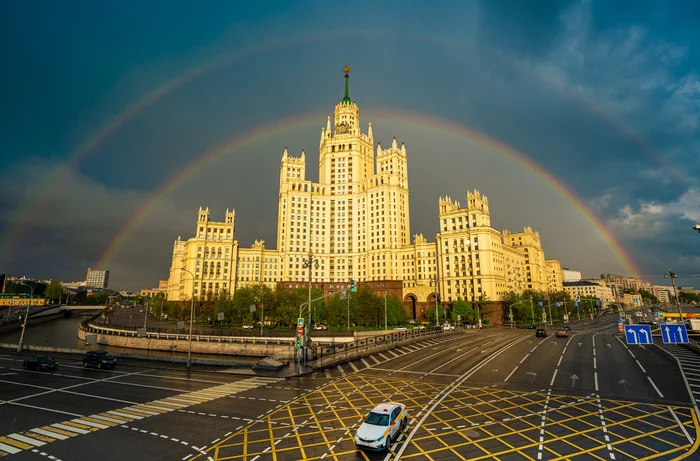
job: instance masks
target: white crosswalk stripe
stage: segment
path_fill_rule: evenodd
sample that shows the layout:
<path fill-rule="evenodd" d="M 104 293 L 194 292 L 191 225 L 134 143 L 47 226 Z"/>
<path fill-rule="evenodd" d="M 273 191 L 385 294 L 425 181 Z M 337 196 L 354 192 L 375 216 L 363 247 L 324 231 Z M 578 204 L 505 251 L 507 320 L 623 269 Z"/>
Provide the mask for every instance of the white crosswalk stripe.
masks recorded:
<path fill-rule="evenodd" d="M 700 403 L 700 355 L 679 345 L 657 344 L 658 346 L 677 359 L 687 380 L 690 389 L 696 401 Z"/>
<path fill-rule="evenodd" d="M 269 385 L 284 380 L 284 378 L 251 377 L 239 381 L 176 395 L 153 401 L 107 411 L 97 414 L 86 416 L 24 431 L 20 434 L 14 433 L 5 436 L 5 443 L 0 442 L 0 457 L 31 449 L 39 453 L 34 447 L 40 447 L 58 440 L 64 440 L 119 425 L 156 416 L 179 409 L 188 407 L 245 391 Z M 51 459 L 58 460 L 50 455 L 45 455 Z"/>

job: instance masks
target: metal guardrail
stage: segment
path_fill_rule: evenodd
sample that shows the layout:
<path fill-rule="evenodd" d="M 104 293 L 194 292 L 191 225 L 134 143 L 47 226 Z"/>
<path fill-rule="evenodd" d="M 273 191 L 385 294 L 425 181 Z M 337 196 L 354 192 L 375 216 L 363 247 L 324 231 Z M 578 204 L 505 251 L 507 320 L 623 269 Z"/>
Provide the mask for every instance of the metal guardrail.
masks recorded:
<path fill-rule="evenodd" d="M 445 332 L 441 329 L 428 329 L 420 331 L 414 334 L 415 330 L 411 330 L 401 331 L 387 335 L 382 335 L 374 337 L 373 344 L 363 344 L 351 346 L 347 344 L 345 350 L 328 355 L 322 356 L 317 358 L 313 366 L 314 369 L 324 368 L 368 355 L 375 352 L 386 350 L 426 338 L 442 334 L 450 334 L 450 332 Z M 391 337 L 389 341 L 385 340 L 387 336 Z M 379 343 L 377 339 L 382 339 Z"/>
<path fill-rule="evenodd" d="M 323 356 L 328 350 L 332 356 L 339 348 L 345 352 L 355 348 L 389 344 L 402 339 L 409 339 L 420 338 L 442 332 L 442 329 L 412 329 L 358 338 L 348 341 L 334 341 L 333 332 L 314 332 L 311 338 L 317 340 L 323 337 L 332 340 L 325 344 L 318 341 L 314 345 L 315 356 Z M 193 341 L 228 343 L 285 344 L 295 346 L 296 336 L 229 336 L 208 334 L 200 330 L 193 331 L 192 336 Z M 81 323 L 80 328 L 87 333 L 132 337 L 138 337 L 138 327 L 126 328 L 109 326 L 88 320 Z M 144 338 L 171 340 L 189 340 L 189 333 L 185 331 L 178 331 L 168 330 L 169 332 L 147 331 Z M 340 339 L 351 339 L 347 336 L 339 336 Z M 315 333 L 325 333 L 324 337 Z"/>
<path fill-rule="evenodd" d="M 215 329 L 193 329 L 192 335 L 208 336 L 237 337 L 286 337 L 292 339 L 296 337 L 296 329 L 282 329 L 265 328 L 261 336 L 259 326 L 251 329 L 237 328 Z M 319 337 L 354 337 L 353 331 L 342 331 L 312 330 L 312 336 Z M 141 327 L 137 326 L 129 326 L 116 323 L 91 322 L 92 325 L 99 327 L 117 329 L 136 332 Z M 147 327 L 148 333 L 175 334 L 180 334 L 184 331 L 188 333 L 189 325 L 186 321 L 186 330 L 180 330 L 175 328 Z"/>

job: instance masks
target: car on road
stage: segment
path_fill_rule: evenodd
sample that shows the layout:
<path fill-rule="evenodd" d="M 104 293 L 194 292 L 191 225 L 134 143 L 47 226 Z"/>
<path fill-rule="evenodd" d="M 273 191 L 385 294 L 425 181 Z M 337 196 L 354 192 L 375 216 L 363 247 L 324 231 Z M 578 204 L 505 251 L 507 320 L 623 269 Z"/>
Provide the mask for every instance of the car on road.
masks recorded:
<path fill-rule="evenodd" d="M 23 361 L 23 368 L 27 370 L 44 371 L 55 371 L 58 367 L 58 363 L 54 358 L 43 356 L 45 357 L 37 357 Z"/>
<path fill-rule="evenodd" d="M 536 337 L 546 337 L 548 336 L 547 331 L 545 328 L 538 328 L 536 331 Z"/>
<path fill-rule="evenodd" d="M 453 330 L 454 330 L 454 326 L 446 323 L 447 324 L 442 325 L 442 330 L 446 331 Z"/>
<path fill-rule="evenodd" d="M 418 325 L 413 328 L 416 330 L 423 330 L 427 328 L 423 325 Z"/>
<path fill-rule="evenodd" d="M 530 324 L 532 325 L 528 325 L 527 328 L 528 329 L 536 329 L 536 325 L 534 324 Z"/>
<path fill-rule="evenodd" d="M 381 451 L 386 450 L 388 451 L 393 441 L 397 439 L 402 431 L 406 429 L 408 422 L 408 411 L 405 404 L 393 402 L 387 402 L 378 405 L 366 415 L 365 419 L 358 429 L 355 436 L 355 443 L 358 448 L 362 448 Z"/>
<path fill-rule="evenodd" d="M 568 337 L 568 333 L 567 329 L 563 328 L 556 330 L 556 337 Z"/>
<path fill-rule="evenodd" d="M 101 351 L 90 351 L 85 354 L 82 360 L 84 367 L 94 366 L 99 369 L 106 368 L 115 368 L 117 362 L 116 358 L 112 356 L 109 352 Z"/>
<path fill-rule="evenodd" d="M 407 330 L 407 327 L 403 326 L 399 326 L 393 329 L 397 331 L 402 331 Z"/>

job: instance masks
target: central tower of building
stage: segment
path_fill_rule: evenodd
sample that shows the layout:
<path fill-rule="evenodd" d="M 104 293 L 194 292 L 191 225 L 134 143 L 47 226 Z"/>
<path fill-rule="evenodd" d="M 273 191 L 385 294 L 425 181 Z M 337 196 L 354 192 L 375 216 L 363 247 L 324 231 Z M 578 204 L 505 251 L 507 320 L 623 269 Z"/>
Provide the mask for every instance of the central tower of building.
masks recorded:
<path fill-rule="evenodd" d="M 376 280 L 395 280 L 401 277 L 399 248 L 410 244 L 410 234 L 406 150 L 404 145 L 398 146 L 395 138 L 390 148 L 382 150 L 381 145 L 377 145 L 376 156 L 371 122 L 365 134 L 361 131 L 359 106 L 349 97 L 349 65 L 344 68 L 345 96 L 335 107 L 333 118 L 329 116 L 321 132 L 319 147 L 319 182 L 314 183 L 305 179 L 305 152 L 299 157 L 291 157 L 285 148 L 281 163 L 277 245 L 283 265 L 282 280 L 293 281 L 309 280 L 302 261 L 311 251 L 319 262 L 319 269 L 312 269 L 312 281 L 343 282 L 352 279 L 359 281 Z"/>

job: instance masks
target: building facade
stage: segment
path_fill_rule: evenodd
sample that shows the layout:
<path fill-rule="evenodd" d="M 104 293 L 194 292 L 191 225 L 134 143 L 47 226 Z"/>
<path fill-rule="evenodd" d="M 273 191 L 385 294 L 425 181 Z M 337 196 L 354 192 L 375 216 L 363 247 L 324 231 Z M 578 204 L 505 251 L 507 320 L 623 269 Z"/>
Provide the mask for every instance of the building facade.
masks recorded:
<path fill-rule="evenodd" d="M 226 210 L 224 222 L 212 221 L 208 208 L 200 208 L 194 238 L 174 241 L 167 291 L 169 300 L 202 299 L 224 293 L 231 294 L 238 288 L 258 284 L 285 287 L 307 286 L 310 277 L 313 286 L 324 287 L 324 292 L 346 286 L 350 279 L 382 292 L 382 287 L 400 295 L 413 317 L 421 317 L 422 309 L 437 298 L 447 302 L 486 299 L 498 301 L 505 292 L 528 289 L 561 290 L 561 270 L 558 260 L 545 261 L 538 232 L 526 226 L 521 233 L 501 232 L 491 226 L 488 199 L 477 191 L 468 191 L 465 207 L 447 197 L 439 199 L 439 230 L 435 241 L 430 242 L 422 234 L 411 237 L 410 222 L 407 149 L 394 138 L 386 149 L 375 143 L 371 122 L 362 130 L 359 106 L 349 98 L 348 71 L 346 67 L 344 96 L 320 132 L 318 183 L 307 179 L 305 151 L 295 157 L 284 148 L 280 165 L 276 249 L 265 248 L 265 241 L 255 241 L 251 248 L 242 248 L 235 238 L 235 212 Z"/>
<path fill-rule="evenodd" d="M 582 279 L 582 275 L 580 271 L 572 270 L 568 268 L 562 268 L 562 274 L 563 282 L 577 282 L 581 280 Z"/>
<path fill-rule="evenodd" d="M 109 278 L 109 270 L 97 270 L 90 268 L 88 268 L 85 282 L 85 286 L 89 287 L 102 288 L 108 288 Z"/>
<path fill-rule="evenodd" d="M 576 282 L 563 282 L 563 288 L 572 298 L 576 299 L 580 297 L 594 297 L 607 303 L 615 301 L 611 288 L 607 286 L 587 281 L 580 281 Z"/>

